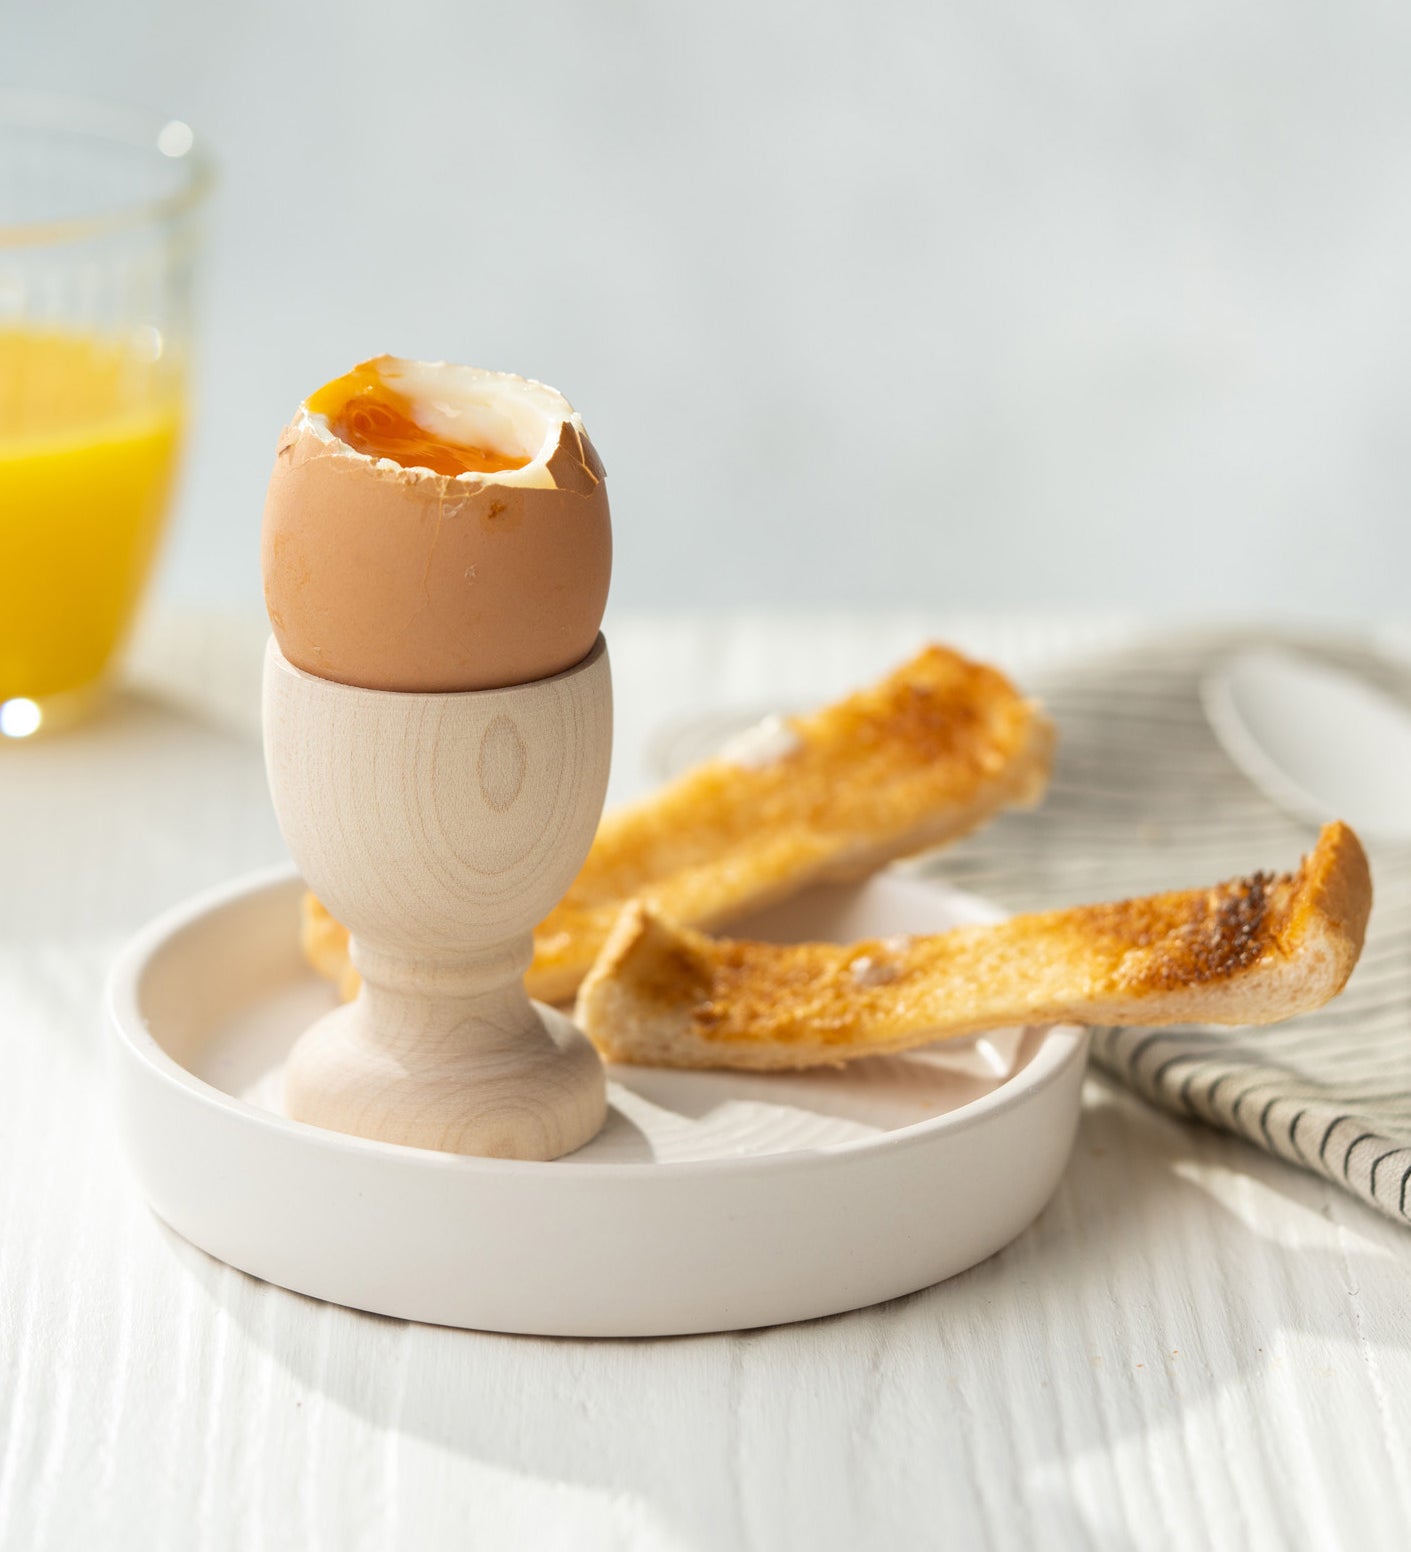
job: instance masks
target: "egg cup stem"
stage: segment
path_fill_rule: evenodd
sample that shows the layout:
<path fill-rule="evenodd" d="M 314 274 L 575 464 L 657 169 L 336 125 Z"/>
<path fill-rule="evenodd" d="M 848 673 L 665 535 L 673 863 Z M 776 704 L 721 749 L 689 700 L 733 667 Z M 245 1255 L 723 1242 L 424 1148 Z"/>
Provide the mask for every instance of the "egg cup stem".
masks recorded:
<path fill-rule="evenodd" d="M 602 636 L 582 663 L 549 679 L 493 690 L 429 694 L 370 690 L 326 680 L 291 666 L 272 640 L 266 658 L 264 696 L 265 749 L 271 792 L 285 839 L 310 888 L 350 930 L 352 956 L 364 979 L 357 999 L 317 1020 L 292 1049 L 286 1070 L 286 1106 L 293 1119 L 378 1140 L 481 1156 L 549 1160 L 579 1147 L 599 1131 L 606 1111 L 604 1072 L 595 1050 L 567 1016 L 529 1000 L 521 980 L 532 955 L 532 932 L 570 885 L 591 845 L 605 794 L 611 745 L 611 682 Z"/>

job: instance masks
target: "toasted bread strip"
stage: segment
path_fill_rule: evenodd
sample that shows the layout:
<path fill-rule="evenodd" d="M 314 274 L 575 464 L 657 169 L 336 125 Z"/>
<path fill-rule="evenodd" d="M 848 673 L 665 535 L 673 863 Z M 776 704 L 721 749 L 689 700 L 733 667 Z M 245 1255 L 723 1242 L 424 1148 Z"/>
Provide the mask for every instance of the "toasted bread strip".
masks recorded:
<path fill-rule="evenodd" d="M 643 902 L 629 904 L 579 994 L 575 1018 L 609 1060 L 662 1066 L 780 1069 L 832 1064 L 1004 1026 L 1057 1023 L 1152 1025 L 1190 1021 L 1220 1024 L 1265 1024 L 1320 1006 L 1341 991 L 1360 953 L 1371 900 L 1371 880 L 1364 852 L 1353 831 L 1340 823 L 1327 826 L 1295 875 L 1257 875 L 1215 887 L 1011 918 L 997 925 L 961 927 L 938 935 L 852 944 L 775 945 L 717 940 L 669 924 Z"/>
<path fill-rule="evenodd" d="M 334 983 L 343 1001 L 351 1001 L 360 986 L 360 978 L 349 957 L 349 934 L 347 929 L 332 916 L 312 892 L 306 891 L 301 898 L 300 921 L 300 941 L 305 958 L 315 971 Z"/>
<path fill-rule="evenodd" d="M 569 1000 L 596 957 L 626 901 L 640 896 L 673 922 L 715 928 L 822 878 L 863 877 L 889 861 L 960 837 L 1006 806 L 1037 802 L 1046 783 L 1053 742 L 1052 725 L 999 671 L 934 644 L 877 684 L 811 715 L 789 718 L 761 753 L 706 761 L 644 800 L 605 816 L 590 854 L 571 890 L 536 932 L 534 961 L 525 982 L 532 996 L 552 1002 Z M 346 970 L 346 933 L 311 896 L 305 901 L 303 943 L 311 963 L 350 996 L 357 990 L 356 971 Z"/>

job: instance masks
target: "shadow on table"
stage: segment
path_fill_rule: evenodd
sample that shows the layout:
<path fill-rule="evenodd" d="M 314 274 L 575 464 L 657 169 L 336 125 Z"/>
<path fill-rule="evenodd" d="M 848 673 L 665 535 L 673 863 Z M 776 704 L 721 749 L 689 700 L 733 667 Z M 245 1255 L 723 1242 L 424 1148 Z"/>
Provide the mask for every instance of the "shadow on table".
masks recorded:
<path fill-rule="evenodd" d="M 1397 1228 L 1319 1182 L 1212 1131 L 1153 1112 L 1101 1078 L 1092 1082 L 1072 1163 L 1056 1198 L 1026 1234 L 988 1262 L 933 1289 L 866 1311 L 751 1333 L 636 1341 L 523 1338 L 416 1326 L 328 1306 L 257 1283 L 171 1238 L 183 1266 L 293 1378 L 376 1426 L 418 1438 L 519 1482 L 582 1490 L 603 1514 L 643 1513 L 681 1547 L 901 1545 L 930 1524 L 952 1544 L 1118 1544 L 1125 1521 L 1105 1509 L 1127 1495 L 1114 1447 L 1135 1441 L 1160 1457 L 1195 1412 L 1232 1388 L 1298 1383 L 1299 1335 L 1318 1337 L 1355 1368 L 1363 1348 L 1411 1348 L 1404 1297 L 1407 1242 Z M 1256 1220 L 1279 1197 L 1277 1240 Z M 269 1306 L 293 1300 L 303 1313 L 296 1323 Z M 1171 1461 L 1177 1484 L 1190 1465 Z"/>

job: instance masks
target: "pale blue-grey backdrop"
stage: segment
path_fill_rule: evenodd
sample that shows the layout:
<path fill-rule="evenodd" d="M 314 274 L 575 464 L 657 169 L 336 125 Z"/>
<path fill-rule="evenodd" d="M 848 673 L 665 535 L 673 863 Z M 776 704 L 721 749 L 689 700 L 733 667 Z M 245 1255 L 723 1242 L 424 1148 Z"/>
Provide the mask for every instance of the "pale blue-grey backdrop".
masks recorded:
<path fill-rule="evenodd" d="M 579 404 L 609 466 L 618 541 L 615 601 L 623 607 L 914 604 L 1356 615 L 1404 613 L 1411 568 L 1411 9 L 1383 0 L 1290 6 L 1193 0 L 1136 7 L 1086 0 L 858 0 L 499 4 L 140 0 L 0 2 L 0 81 L 109 96 L 190 119 L 223 165 L 205 289 L 200 418 L 160 590 L 186 603 L 254 605 L 258 592 L 255 532 L 276 429 L 303 392 L 378 350 L 466 359 L 546 378 Z"/>

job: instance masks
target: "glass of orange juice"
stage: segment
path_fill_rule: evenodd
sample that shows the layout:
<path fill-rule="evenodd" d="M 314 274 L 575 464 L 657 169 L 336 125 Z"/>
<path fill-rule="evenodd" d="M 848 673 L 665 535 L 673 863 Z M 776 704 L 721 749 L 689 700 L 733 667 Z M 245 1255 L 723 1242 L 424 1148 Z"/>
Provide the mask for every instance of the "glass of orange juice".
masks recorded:
<path fill-rule="evenodd" d="M 212 176 L 189 128 L 181 123 L 13 92 L 0 92 L 0 743 L 72 723 L 97 702 L 134 615 L 164 526 L 184 426 L 199 215 Z"/>

